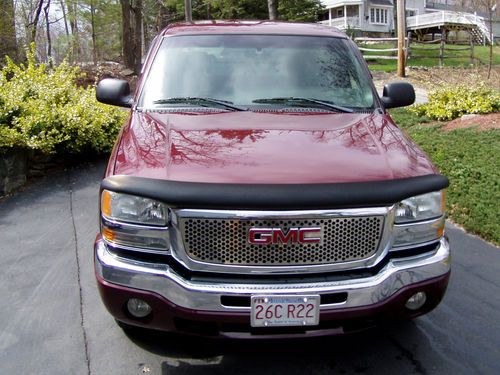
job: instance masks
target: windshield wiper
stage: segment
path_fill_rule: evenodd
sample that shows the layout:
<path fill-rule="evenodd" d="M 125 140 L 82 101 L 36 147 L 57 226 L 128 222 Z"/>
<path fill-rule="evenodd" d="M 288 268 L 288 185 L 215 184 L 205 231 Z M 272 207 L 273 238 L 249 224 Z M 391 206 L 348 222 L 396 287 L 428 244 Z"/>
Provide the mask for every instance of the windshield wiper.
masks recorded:
<path fill-rule="evenodd" d="M 274 104 L 292 104 L 299 105 L 302 103 L 316 104 L 318 106 L 329 109 L 342 112 L 349 113 L 355 112 L 351 109 L 346 107 L 340 106 L 334 104 L 329 102 L 311 98 L 293 97 L 277 97 L 275 98 L 271 98 L 257 99 L 252 101 L 253 103 Z"/>
<path fill-rule="evenodd" d="M 172 98 L 159 99 L 152 102 L 155 104 L 189 104 L 202 105 L 202 103 L 209 104 L 215 104 L 222 107 L 236 111 L 245 111 L 246 109 L 237 106 L 232 104 L 232 102 L 228 101 L 209 98 L 201 97 L 170 97 Z"/>

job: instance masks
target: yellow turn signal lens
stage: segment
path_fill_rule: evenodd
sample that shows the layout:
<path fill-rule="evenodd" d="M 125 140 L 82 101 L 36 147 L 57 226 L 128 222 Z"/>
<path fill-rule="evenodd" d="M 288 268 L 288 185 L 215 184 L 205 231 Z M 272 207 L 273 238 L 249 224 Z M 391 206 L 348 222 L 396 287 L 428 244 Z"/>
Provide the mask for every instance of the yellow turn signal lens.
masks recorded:
<path fill-rule="evenodd" d="M 105 240 L 109 241 L 114 242 L 115 238 L 116 237 L 114 232 L 111 229 L 103 227 L 102 230 L 102 235 Z"/>
<path fill-rule="evenodd" d="M 444 227 L 445 229 L 444 221 L 443 221 L 442 225 L 439 226 L 437 230 L 437 237 L 439 238 L 443 236 L 444 234 Z"/>
<path fill-rule="evenodd" d="M 105 216 L 109 217 L 113 216 L 111 214 L 111 205 L 112 195 L 109 191 L 105 190 L 103 190 L 101 198 L 101 211 Z"/>

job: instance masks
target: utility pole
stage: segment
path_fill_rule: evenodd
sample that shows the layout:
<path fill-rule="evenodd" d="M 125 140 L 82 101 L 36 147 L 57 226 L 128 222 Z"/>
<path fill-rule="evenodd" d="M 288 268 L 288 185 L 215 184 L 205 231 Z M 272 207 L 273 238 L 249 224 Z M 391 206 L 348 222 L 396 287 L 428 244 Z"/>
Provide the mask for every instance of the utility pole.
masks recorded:
<path fill-rule="evenodd" d="M 278 0 L 268 0 L 268 6 L 269 16 L 269 20 L 277 20 L 278 16 L 277 11 L 278 4 Z"/>
<path fill-rule="evenodd" d="M 191 0 L 184 0 L 185 6 L 185 18 L 186 22 L 192 22 L 192 7 Z"/>
<path fill-rule="evenodd" d="M 404 50 L 406 29 L 405 4 L 405 0 L 397 0 L 397 26 L 398 48 L 398 60 L 397 75 L 400 77 L 405 77 L 405 55 Z"/>

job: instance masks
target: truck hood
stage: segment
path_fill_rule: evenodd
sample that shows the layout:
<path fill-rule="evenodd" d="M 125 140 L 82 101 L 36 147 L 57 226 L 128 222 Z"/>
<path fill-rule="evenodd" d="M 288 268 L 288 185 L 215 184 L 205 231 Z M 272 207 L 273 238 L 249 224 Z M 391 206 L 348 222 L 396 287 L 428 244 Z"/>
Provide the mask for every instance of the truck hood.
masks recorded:
<path fill-rule="evenodd" d="M 178 181 L 218 183 L 268 184 L 353 182 L 384 180 L 418 176 L 436 172 L 426 155 L 397 128 L 387 114 L 278 113 L 238 112 L 206 113 L 148 113 L 138 112 L 133 114 L 128 125 L 123 130 L 120 142 L 115 151 L 115 162 L 113 174 L 120 174 Z"/>

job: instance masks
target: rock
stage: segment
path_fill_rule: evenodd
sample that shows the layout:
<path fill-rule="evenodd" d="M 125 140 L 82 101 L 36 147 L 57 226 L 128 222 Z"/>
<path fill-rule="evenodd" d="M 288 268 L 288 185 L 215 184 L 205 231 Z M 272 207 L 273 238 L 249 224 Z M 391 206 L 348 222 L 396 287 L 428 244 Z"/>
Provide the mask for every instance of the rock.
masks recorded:
<path fill-rule="evenodd" d="M 0 155 L 0 196 L 7 194 L 22 186 L 26 183 L 27 165 L 27 152 L 23 150 L 17 150 L 10 150 Z"/>
<path fill-rule="evenodd" d="M 460 117 L 461 121 L 464 121 L 469 120 L 480 116 L 477 114 L 467 114 Z"/>
<path fill-rule="evenodd" d="M 28 172 L 28 177 L 44 177 L 46 175 L 45 171 L 41 170 L 34 169 L 30 169 Z"/>

